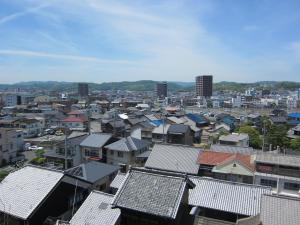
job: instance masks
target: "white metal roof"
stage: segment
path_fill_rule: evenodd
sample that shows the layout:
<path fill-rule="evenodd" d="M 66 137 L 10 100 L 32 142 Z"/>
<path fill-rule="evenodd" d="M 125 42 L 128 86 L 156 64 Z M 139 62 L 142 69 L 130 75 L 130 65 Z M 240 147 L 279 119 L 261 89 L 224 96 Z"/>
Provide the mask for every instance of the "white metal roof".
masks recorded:
<path fill-rule="evenodd" d="M 0 211 L 4 212 L 13 216 L 26 220 L 39 205 L 44 199 L 53 189 L 57 185 L 64 175 L 63 172 L 50 170 L 32 166 L 26 166 L 26 167 L 11 173 L 0 183 Z"/>
<path fill-rule="evenodd" d="M 147 160 L 145 166 L 147 168 L 163 170 L 184 173 L 197 175 L 200 165 L 197 162 L 198 156 L 201 151 L 201 149 L 193 147 L 180 145 L 162 144 L 155 144 L 150 155 Z"/>
<path fill-rule="evenodd" d="M 119 209 L 112 209 L 111 206 L 114 196 L 106 193 L 96 191 L 92 191 L 90 194 L 75 214 L 70 221 L 70 225 L 115 225 L 117 222 L 121 214 Z"/>
<path fill-rule="evenodd" d="M 250 216 L 254 216 L 260 213 L 261 197 L 264 194 L 271 194 L 271 188 L 267 187 L 237 183 L 226 181 L 217 180 L 212 178 L 198 177 L 190 177 L 190 180 L 197 186 L 189 191 L 189 205 L 212 209 L 244 215 Z"/>
<path fill-rule="evenodd" d="M 119 189 L 125 180 L 126 178 L 126 174 L 124 173 L 118 173 L 111 183 L 110 186 L 112 188 L 114 188 Z"/>
<path fill-rule="evenodd" d="M 264 195 L 263 194 L 262 199 L 261 220 L 264 225 L 299 225 L 300 221 L 300 199 L 298 198 L 293 198 L 274 195 L 273 196 L 269 195 Z"/>

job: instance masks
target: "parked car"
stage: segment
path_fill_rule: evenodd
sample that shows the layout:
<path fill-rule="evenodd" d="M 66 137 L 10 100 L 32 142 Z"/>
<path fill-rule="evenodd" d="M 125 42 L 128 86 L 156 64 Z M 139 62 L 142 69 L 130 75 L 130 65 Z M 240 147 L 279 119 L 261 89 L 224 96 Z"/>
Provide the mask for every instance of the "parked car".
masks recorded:
<path fill-rule="evenodd" d="M 32 151 L 33 150 L 43 150 L 43 147 L 34 146 L 30 146 L 29 148 L 28 146 L 28 150 Z"/>
<path fill-rule="evenodd" d="M 43 132 L 47 135 L 54 135 L 55 134 L 55 130 L 53 129 L 47 129 Z"/>
<path fill-rule="evenodd" d="M 56 131 L 55 134 L 57 136 L 61 136 L 65 134 L 60 130 Z"/>
<path fill-rule="evenodd" d="M 24 149 L 25 151 L 30 150 L 28 148 L 32 145 L 29 143 L 25 143 L 24 145 Z"/>

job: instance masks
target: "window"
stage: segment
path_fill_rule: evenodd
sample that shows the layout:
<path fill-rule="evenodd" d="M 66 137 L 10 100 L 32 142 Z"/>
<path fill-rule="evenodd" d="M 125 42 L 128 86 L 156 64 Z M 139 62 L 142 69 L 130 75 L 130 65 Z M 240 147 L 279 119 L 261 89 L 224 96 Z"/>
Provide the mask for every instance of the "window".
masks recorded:
<path fill-rule="evenodd" d="M 110 151 L 110 155 L 114 155 L 114 151 Z"/>
<path fill-rule="evenodd" d="M 133 156 L 135 156 L 135 151 L 132 151 L 131 154 Z"/>
<path fill-rule="evenodd" d="M 123 156 L 123 152 L 118 151 L 118 157 L 122 158 Z"/>
<path fill-rule="evenodd" d="M 2 145 L 0 145 L 0 151 L 2 151 Z"/>
<path fill-rule="evenodd" d="M 284 189 L 294 191 L 299 191 L 300 189 L 300 184 L 296 183 L 285 182 L 284 185 Z"/>
<path fill-rule="evenodd" d="M 272 188 L 276 188 L 277 186 L 277 181 L 273 180 L 263 179 L 261 179 L 260 184 L 264 186 L 271 186 Z"/>
<path fill-rule="evenodd" d="M 85 149 L 85 156 L 98 157 L 99 155 L 97 150 L 95 150 Z"/>

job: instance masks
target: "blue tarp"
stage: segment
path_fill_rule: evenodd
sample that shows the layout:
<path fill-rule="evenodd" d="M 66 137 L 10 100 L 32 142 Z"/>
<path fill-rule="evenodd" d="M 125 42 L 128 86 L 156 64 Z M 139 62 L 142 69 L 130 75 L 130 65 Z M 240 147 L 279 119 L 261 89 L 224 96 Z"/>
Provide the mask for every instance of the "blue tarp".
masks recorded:
<path fill-rule="evenodd" d="M 298 119 L 300 119 L 300 113 L 296 112 L 294 113 L 292 113 L 288 114 L 288 117 Z"/>
<path fill-rule="evenodd" d="M 152 123 L 156 126 L 161 126 L 159 125 L 163 124 L 163 120 L 152 120 L 151 123 Z"/>

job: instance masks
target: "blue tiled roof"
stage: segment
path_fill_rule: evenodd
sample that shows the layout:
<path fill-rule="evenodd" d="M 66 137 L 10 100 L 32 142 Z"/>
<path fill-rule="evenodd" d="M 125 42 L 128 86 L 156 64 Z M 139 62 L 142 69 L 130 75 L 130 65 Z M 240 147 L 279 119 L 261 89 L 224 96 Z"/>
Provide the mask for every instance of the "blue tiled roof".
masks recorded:
<path fill-rule="evenodd" d="M 206 123 L 208 122 L 205 117 L 204 117 L 200 115 L 189 113 L 185 115 L 191 120 L 197 123 Z"/>

